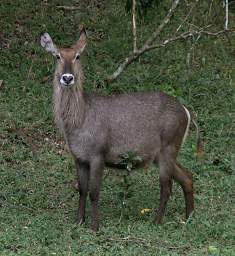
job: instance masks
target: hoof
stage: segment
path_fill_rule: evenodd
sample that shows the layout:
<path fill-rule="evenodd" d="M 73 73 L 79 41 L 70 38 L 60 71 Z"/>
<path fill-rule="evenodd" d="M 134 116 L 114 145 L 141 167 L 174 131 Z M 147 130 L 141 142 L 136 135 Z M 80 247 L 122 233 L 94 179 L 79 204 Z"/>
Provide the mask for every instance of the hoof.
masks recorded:
<path fill-rule="evenodd" d="M 85 221 L 85 219 L 83 218 L 78 218 L 77 220 L 77 224 L 80 225 L 82 225 Z"/>
<path fill-rule="evenodd" d="M 193 218 L 194 214 L 194 210 L 193 210 L 188 214 L 186 214 L 186 223 L 187 223 Z"/>
<path fill-rule="evenodd" d="M 73 190 L 74 189 L 77 191 L 79 191 L 79 184 L 77 180 L 74 180 L 72 183 Z"/>
<path fill-rule="evenodd" d="M 158 225 L 162 224 L 162 218 L 160 217 L 156 217 L 153 222 L 153 224 Z"/>

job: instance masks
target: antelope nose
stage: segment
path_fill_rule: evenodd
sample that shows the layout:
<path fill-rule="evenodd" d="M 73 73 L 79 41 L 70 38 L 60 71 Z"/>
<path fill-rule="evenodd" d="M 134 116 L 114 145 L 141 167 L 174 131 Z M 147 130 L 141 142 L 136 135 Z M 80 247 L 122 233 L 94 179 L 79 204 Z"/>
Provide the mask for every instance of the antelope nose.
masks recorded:
<path fill-rule="evenodd" d="M 63 74 L 62 77 L 61 82 L 65 85 L 73 84 L 74 82 L 74 76 L 71 74 L 70 74 L 66 73 L 68 74 Z"/>

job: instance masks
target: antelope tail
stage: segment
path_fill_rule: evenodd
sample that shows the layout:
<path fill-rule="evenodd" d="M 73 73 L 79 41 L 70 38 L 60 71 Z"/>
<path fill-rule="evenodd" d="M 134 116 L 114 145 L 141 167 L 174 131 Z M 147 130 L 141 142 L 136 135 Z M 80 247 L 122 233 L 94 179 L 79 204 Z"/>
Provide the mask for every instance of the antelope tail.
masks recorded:
<path fill-rule="evenodd" d="M 199 127 L 194 118 L 191 118 L 191 116 L 189 110 L 184 106 L 183 106 L 187 115 L 188 119 L 188 121 L 185 133 L 183 139 L 182 145 L 184 144 L 188 134 L 191 120 L 196 129 L 196 133 L 197 147 L 197 160 L 202 160 L 204 155 L 204 148 L 202 139 L 200 134 L 200 130 Z"/>
<path fill-rule="evenodd" d="M 200 134 L 200 130 L 198 126 L 198 125 L 194 119 L 192 119 L 192 122 L 196 129 L 197 139 L 197 158 L 199 161 L 203 159 L 204 155 L 204 147 L 202 139 Z"/>
<path fill-rule="evenodd" d="M 185 142 L 188 135 L 190 125 L 191 121 L 191 117 L 190 113 L 186 107 L 184 106 L 183 106 L 187 115 L 188 120 L 187 125 L 183 139 L 182 144 L 182 146 Z"/>

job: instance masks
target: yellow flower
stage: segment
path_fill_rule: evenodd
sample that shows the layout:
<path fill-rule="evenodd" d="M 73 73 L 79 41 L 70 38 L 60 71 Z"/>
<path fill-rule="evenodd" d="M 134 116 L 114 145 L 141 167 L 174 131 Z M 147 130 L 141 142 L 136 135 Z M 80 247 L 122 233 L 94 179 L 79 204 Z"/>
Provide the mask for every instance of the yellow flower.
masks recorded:
<path fill-rule="evenodd" d="M 211 245 L 211 246 L 208 247 L 209 252 L 212 253 L 216 253 L 220 250 L 216 247 Z"/>
<path fill-rule="evenodd" d="M 151 210 L 153 209 L 146 208 L 145 208 L 140 211 L 142 215 L 143 214 L 153 211 Z"/>

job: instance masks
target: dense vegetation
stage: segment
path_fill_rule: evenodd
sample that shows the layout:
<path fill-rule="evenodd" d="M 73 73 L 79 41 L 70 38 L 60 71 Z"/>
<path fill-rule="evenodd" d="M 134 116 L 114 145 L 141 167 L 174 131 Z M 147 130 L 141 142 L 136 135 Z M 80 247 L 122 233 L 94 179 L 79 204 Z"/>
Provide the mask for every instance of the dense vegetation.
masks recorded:
<path fill-rule="evenodd" d="M 117 68 L 118 62 L 126 56 L 132 47 L 131 16 L 125 11 L 125 1 L 113 0 L 109 1 L 27 0 L 16 1 L 2 0 L 0 4 L 0 80 L 4 80 L 0 86 L 0 178 L 0 255 L 186 255 L 234 255 L 234 186 L 235 158 L 233 149 L 234 143 L 234 82 L 235 76 L 234 49 L 235 39 L 233 34 L 212 38 L 203 36 L 192 49 L 193 39 L 175 43 L 170 46 L 149 52 L 127 68 L 117 82 L 109 85 L 105 84 L 105 78 Z M 124 187 L 121 174 L 107 171 L 102 188 L 100 207 L 102 216 L 101 229 L 95 236 L 88 228 L 88 221 L 83 227 L 78 227 L 75 222 L 75 213 L 78 203 L 78 195 L 71 185 L 75 174 L 73 162 L 54 126 L 51 108 L 51 83 L 54 67 L 54 60 L 39 47 L 40 32 L 48 31 L 59 45 L 68 45 L 78 38 L 80 24 L 88 28 L 89 42 L 83 61 L 86 79 L 84 87 L 88 91 L 92 90 L 106 94 L 133 91 L 162 90 L 176 97 L 188 106 L 197 114 L 199 124 L 204 133 L 206 155 L 203 164 L 195 161 L 195 134 L 192 132 L 181 153 L 181 161 L 194 172 L 196 210 L 195 215 L 185 223 L 184 214 L 184 203 L 181 188 L 175 183 L 173 195 L 168 205 L 168 210 L 163 224 L 159 226 L 152 225 L 153 211 L 144 213 L 140 211 L 145 208 L 153 209 L 157 207 L 159 196 L 159 184 L 157 171 L 153 168 L 145 172 L 137 172 L 131 176 L 130 197 L 123 202 Z M 201 25 L 206 21 L 217 25 L 213 29 L 220 30 L 224 22 L 224 10 L 220 1 L 200 1 L 200 7 L 195 11 L 194 22 Z M 166 13 L 171 1 L 158 1 L 138 23 L 138 33 L 140 42 L 145 40 Z M 165 37 L 173 32 L 176 24 L 187 14 L 184 4 L 189 1 L 182 1 L 172 21 L 161 36 Z M 66 11 L 56 6 L 73 4 L 79 6 L 80 10 Z M 230 26 L 234 26 L 234 8 L 231 3 Z M 186 60 L 191 48 L 190 65 Z"/>

